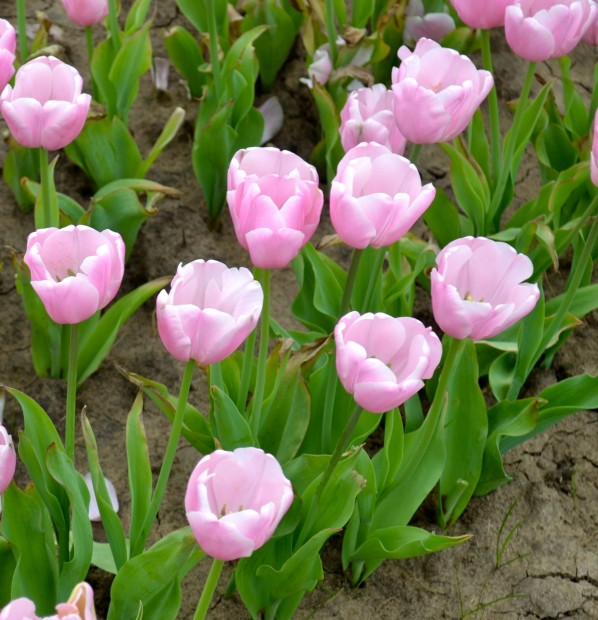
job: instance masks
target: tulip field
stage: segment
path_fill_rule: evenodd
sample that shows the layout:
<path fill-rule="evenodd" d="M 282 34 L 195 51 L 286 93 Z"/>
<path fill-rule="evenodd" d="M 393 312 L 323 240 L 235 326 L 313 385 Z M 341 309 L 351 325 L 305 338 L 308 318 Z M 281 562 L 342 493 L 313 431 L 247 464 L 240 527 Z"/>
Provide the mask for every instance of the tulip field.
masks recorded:
<path fill-rule="evenodd" d="M 350 618 L 415 619 L 598 618 L 598 153 L 598 0 L 62 0 L 3 0 L 0 4 L 0 211 L 0 620 L 264 620 Z"/>

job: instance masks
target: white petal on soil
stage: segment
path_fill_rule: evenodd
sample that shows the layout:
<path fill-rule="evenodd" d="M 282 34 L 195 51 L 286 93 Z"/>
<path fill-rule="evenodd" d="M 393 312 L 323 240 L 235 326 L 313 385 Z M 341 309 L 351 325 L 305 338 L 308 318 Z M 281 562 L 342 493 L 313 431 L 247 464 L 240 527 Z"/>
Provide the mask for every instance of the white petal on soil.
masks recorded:
<path fill-rule="evenodd" d="M 85 482 L 89 490 L 90 494 L 89 517 L 90 521 L 100 521 L 101 519 L 90 473 L 87 473 L 84 477 Z M 106 485 L 113 509 L 118 512 L 119 508 L 119 504 L 115 488 L 113 484 L 109 479 L 105 478 Z"/>
<path fill-rule="evenodd" d="M 282 107 L 277 97 L 273 96 L 266 100 L 258 109 L 264 119 L 264 127 L 260 145 L 263 145 L 270 141 L 281 129 L 284 121 L 284 115 Z"/>

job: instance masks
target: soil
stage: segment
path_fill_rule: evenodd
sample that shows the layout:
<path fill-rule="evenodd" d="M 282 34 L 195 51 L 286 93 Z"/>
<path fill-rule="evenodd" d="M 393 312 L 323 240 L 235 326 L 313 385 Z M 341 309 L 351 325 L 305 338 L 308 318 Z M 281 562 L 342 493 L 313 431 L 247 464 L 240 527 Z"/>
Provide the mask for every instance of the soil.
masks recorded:
<path fill-rule="evenodd" d="M 596 411 L 576 414 L 506 456 L 506 464 L 514 482 L 485 497 L 474 499 L 451 534 L 473 533 L 473 539 L 460 547 L 420 559 L 386 562 L 360 589 L 351 589 L 340 567 L 340 539 L 332 539 L 324 551 L 325 580 L 303 600 L 296 618 L 365 618 L 375 616 L 381 619 L 495 618 L 598 619 L 598 417 Z M 129 262 L 122 290 L 123 294 L 151 278 L 174 273 L 178 263 L 200 258 L 221 260 L 231 266 L 249 263 L 246 253 L 238 246 L 228 215 L 224 213 L 220 232 L 210 232 L 205 223 L 205 206 L 192 172 L 190 158 L 196 104 L 187 100 L 185 89 L 173 69 L 167 93 L 156 93 L 146 75 L 130 122 L 142 151 L 147 152 L 176 104 L 187 109 L 186 123 L 147 177 L 183 191 L 181 198 L 163 200 L 156 215 L 145 224 Z M 165 352 L 156 334 L 153 302 L 148 302 L 124 327 L 109 357 L 78 392 L 78 407 L 85 406 L 99 443 L 104 471 L 118 489 L 123 516 L 128 514 L 129 494 L 123 461 L 125 420 L 137 390 L 116 370 L 118 365 L 166 384 L 176 394 L 183 368 Z M 21 389 L 39 401 L 63 432 L 65 383 L 36 377 L 29 352 L 29 328 L 15 289 L 10 247 L 22 253 L 33 224 L 32 214 L 22 214 L 5 184 L 0 183 L 0 382 Z M 309 91 L 297 79 L 305 73 L 301 50 L 297 48 L 274 88 L 285 111 L 285 126 L 273 143 L 308 158 L 318 138 L 317 116 Z M 549 370 L 535 372 L 526 390 L 531 394 L 558 379 L 584 372 L 598 373 L 598 312 L 585 319 Z M 153 534 L 154 539 L 186 524 L 182 501 L 188 476 L 199 457 L 191 447 L 181 441 L 167 494 Z M 28 22 L 33 23 L 35 10 L 42 10 L 61 28 L 65 59 L 88 77 L 83 32 L 68 21 L 59 2 L 28 0 Z M 502 31 L 493 34 L 496 72 L 504 128 L 510 117 L 505 101 L 518 97 L 524 66 L 502 45 Z M 156 476 L 167 439 L 169 424 L 150 402 L 145 402 L 144 417 Z M 293 325 L 287 301 L 295 294 L 294 276 L 288 268 L 274 274 L 274 316 L 285 326 Z M 161 39 L 165 28 L 184 21 L 173 0 L 156 1 L 152 35 L 155 55 L 166 57 Z M 62 155 L 57 166 L 57 187 L 86 203 L 91 189 L 81 173 Z M 424 148 L 419 162 L 423 178 L 447 187 L 447 164 L 439 148 Z M 186 578 L 181 620 L 190 619 L 210 565 L 204 561 Z M 585 97 L 591 88 L 595 51 L 584 44 L 575 52 L 573 75 Z M 217 620 L 249 617 L 239 598 L 223 599 L 225 575 L 209 616 Z M 539 186 L 535 166 L 525 165 L 521 173 L 516 200 L 520 203 L 532 197 Z M 106 613 L 110 578 L 94 568 L 88 577 L 96 591 L 99 619 Z M 8 399 L 3 422 L 15 437 L 22 423 L 19 407 Z M 196 372 L 190 399 L 200 408 L 207 410 L 205 377 Z M 0 0 L 0 15 L 16 23 L 14 1 Z M 78 436 L 76 460 L 80 471 L 87 471 L 83 442 Z M 537 71 L 547 77 L 558 71 L 557 65 L 542 64 Z M 434 524 L 421 514 L 422 525 L 434 530 Z M 95 526 L 95 537 L 104 538 L 100 526 Z M 550 281 L 557 283 L 564 280 L 560 273 Z M 317 237 L 330 230 L 325 223 Z"/>

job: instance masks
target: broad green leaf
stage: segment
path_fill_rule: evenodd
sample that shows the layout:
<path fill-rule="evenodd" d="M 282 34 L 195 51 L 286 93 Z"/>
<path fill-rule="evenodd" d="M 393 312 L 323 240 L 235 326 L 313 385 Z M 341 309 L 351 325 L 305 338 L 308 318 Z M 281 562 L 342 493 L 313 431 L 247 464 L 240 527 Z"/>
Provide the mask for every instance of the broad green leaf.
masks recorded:
<path fill-rule="evenodd" d="M 143 25 L 152 2 L 152 0 L 135 0 L 127 16 L 125 27 L 125 34 L 128 35 L 132 34 L 141 28 Z"/>
<path fill-rule="evenodd" d="M 176 136 L 185 118 L 185 110 L 180 107 L 176 107 L 164 126 L 162 131 L 155 142 L 146 158 L 143 162 L 138 172 L 135 176 L 140 178 L 144 178 L 156 159 Z"/>
<path fill-rule="evenodd" d="M 311 91 L 318 108 L 320 120 L 324 134 L 327 176 L 327 181 L 331 182 L 334 177 L 338 165 L 344 154 L 340 139 L 339 128 L 340 130 L 340 117 L 334 101 L 330 94 L 322 85 L 315 83 Z"/>
<path fill-rule="evenodd" d="M 186 81 L 192 98 L 200 99 L 203 89 L 207 82 L 206 73 L 200 71 L 199 68 L 205 61 L 200 45 L 196 40 L 186 29 L 181 26 L 174 26 L 164 33 L 164 43 L 168 54 L 173 64 Z"/>
<path fill-rule="evenodd" d="M 24 147 L 17 143 L 13 138 L 9 138 L 7 142 L 7 150 L 3 165 L 3 177 L 5 181 L 10 188 L 22 212 L 26 213 L 31 211 L 33 207 L 34 201 L 28 192 L 23 188 L 21 179 L 26 178 L 38 181 L 40 177 L 39 172 L 39 158 L 37 150 Z"/>
<path fill-rule="evenodd" d="M 251 446 L 255 445 L 253 436 L 250 428 L 246 420 L 237 408 L 234 402 L 218 387 L 213 384 L 210 388 L 210 411 L 209 415 L 210 425 L 213 437 L 224 450 L 233 450 L 240 447 Z"/>
<path fill-rule="evenodd" d="M 228 4 L 228 0 L 214 0 L 210 3 L 204 2 L 198 2 L 195 0 L 177 0 L 177 5 L 186 17 L 195 27 L 201 33 L 207 33 L 209 30 L 209 15 L 210 7 L 212 7 L 215 13 L 218 31 L 221 33 L 225 31 Z"/>
<path fill-rule="evenodd" d="M 452 241 L 460 237 L 461 235 L 458 211 L 456 207 L 446 194 L 442 188 L 436 188 L 436 194 L 434 200 L 428 209 L 424 213 L 422 217 L 441 247 L 445 246 Z"/>
<path fill-rule="evenodd" d="M 490 366 L 488 374 L 491 389 L 493 394 L 498 401 L 506 399 L 511 388 L 514 379 L 516 362 L 517 356 L 513 353 L 507 351 L 498 356 Z"/>
<path fill-rule="evenodd" d="M 478 108 L 473 116 L 470 127 L 470 139 L 469 148 L 473 157 L 483 172 L 487 180 L 491 179 L 490 164 L 490 149 L 484 125 L 484 119 L 480 109 Z"/>
<path fill-rule="evenodd" d="M 11 587 L 16 566 L 16 562 L 11 545 L 4 537 L 0 536 L 0 566 L 2 566 L 2 571 L 0 571 L 0 608 L 6 606 L 11 600 Z"/>

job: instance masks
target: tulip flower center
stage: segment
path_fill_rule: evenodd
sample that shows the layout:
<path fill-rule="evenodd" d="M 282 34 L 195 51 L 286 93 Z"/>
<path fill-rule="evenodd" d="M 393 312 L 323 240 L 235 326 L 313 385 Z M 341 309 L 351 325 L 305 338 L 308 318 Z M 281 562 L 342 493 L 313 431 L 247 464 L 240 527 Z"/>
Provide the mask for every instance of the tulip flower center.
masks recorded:
<path fill-rule="evenodd" d="M 482 297 L 478 300 L 474 299 L 468 291 L 465 295 L 464 298 L 465 301 L 477 303 L 482 303 L 484 302 L 484 298 Z"/>

